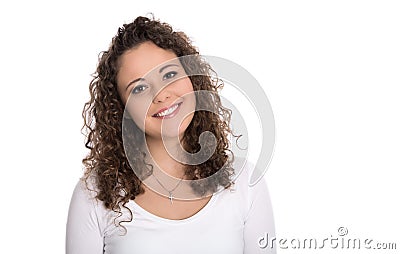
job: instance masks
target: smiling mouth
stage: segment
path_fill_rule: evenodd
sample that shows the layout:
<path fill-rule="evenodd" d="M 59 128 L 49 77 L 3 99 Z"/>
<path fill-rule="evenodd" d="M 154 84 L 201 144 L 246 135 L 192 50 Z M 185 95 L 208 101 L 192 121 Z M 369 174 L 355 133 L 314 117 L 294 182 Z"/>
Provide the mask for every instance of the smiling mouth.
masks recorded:
<path fill-rule="evenodd" d="M 165 109 L 164 109 L 153 115 L 151 116 L 158 118 L 171 118 L 175 116 L 179 111 L 180 107 L 183 102 L 181 102 L 179 103 L 173 104 L 173 105 Z"/>

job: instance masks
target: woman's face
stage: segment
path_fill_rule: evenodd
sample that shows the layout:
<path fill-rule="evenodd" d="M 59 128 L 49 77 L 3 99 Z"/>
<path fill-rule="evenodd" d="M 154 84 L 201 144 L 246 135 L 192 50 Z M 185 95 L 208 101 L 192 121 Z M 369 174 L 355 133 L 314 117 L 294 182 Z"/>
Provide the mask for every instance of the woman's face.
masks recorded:
<path fill-rule="evenodd" d="M 181 137 L 193 118 L 196 102 L 191 81 L 187 76 L 177 56 L 171 51 L 160 48 L 151 42 L 145 42 L 136 47 L 126 52 L 119 59 L 120 68 L 117 76 L 118 90 L 126 109 L 133 120 L 140 129 L 145 132 L 146 136 L 152 138 L 164 138 Z"/>

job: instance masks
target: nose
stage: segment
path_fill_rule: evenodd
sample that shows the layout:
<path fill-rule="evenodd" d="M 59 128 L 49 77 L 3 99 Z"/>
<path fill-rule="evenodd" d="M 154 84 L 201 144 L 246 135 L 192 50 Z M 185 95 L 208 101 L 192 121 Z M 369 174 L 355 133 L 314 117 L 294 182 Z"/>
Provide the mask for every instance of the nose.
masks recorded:
<path fill-rule="evenodd" d="M 171 97 L 171 93 L 170 92 L 167 88 L 168 87 L 163 87 L 165 88 L 160 89 L 156 95 L 154 96 L 153 103 L 162 103 L 169 99 Z"/>

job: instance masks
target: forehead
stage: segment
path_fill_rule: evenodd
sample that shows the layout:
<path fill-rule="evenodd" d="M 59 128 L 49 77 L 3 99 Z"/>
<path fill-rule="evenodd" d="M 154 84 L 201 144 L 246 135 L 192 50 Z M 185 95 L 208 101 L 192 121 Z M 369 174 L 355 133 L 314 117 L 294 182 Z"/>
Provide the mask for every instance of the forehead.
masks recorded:
<path fill-rule="evenodd" d="M 118 74 L 117 79 L 119 85 L 124 85 L 132 80 L 137 78 L 144 77 L 148 72 L 152 70 L 156 67 L 160 65 L 169 61 L 171 63 L 179 63 L 179 61 L 175 53 L 169 50 L 162 49 L 151 42 L 145 42 L 136 47 L 127 51 L 120 57 L 119 62 L 119 66 L 120 66 Z"/>

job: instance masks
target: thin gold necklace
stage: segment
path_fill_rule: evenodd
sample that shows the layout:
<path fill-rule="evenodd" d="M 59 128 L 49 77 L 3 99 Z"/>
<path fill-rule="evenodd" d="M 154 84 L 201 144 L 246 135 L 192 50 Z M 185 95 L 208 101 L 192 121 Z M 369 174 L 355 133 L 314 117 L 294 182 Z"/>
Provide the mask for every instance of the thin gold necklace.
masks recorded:
<path fill-rule="evenodd" d="M 175 191 L 182 181 L 183 179 L 183 177 L 182 177 L 173 189 L 169 190 L 165 187 L 157 177 L 153 174 L 152 174 L 153 176 L 162 188 L 169 193 L 169 198 L 172 205 L 173 203 L 173 191 Z"/>

